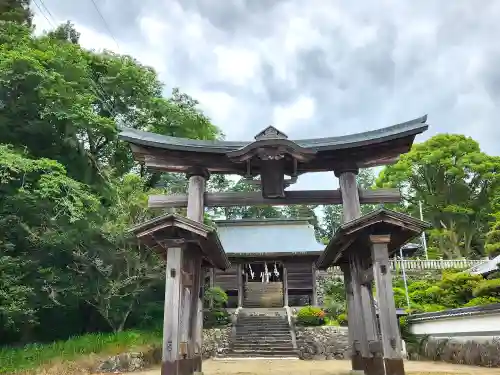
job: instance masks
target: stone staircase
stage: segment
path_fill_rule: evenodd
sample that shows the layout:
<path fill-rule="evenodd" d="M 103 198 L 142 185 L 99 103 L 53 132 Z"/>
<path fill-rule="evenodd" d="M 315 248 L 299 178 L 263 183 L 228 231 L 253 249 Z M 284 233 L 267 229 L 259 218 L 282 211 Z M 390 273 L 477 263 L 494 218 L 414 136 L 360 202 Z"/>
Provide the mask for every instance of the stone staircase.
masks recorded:
<path fill-rule="evenodd" d="M 243 306 L 247 308 L 281 308 L 284 306 L 283 297 L 283 282 L 277 282 L 264 283 L 258 282 L 249 282 L 245 284 L 245 290 Z"/>
<path fill-rule="evenodd" d="M 236 324 L 233 338 L 229 352 L 226 357 L 288 358 L 297 358 L 297 353 L 293 346 L 292 337 L 285 310 L 283 309 L 242 309 L 239 313 Z"/>

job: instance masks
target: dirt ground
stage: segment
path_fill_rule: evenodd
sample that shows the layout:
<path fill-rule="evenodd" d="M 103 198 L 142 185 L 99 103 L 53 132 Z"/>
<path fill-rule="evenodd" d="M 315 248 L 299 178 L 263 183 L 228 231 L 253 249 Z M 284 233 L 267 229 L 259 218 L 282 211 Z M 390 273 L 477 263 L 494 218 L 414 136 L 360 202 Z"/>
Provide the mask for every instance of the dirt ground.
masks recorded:
<path fill-rule="evenodd" d="M 208 360 L 203 362 L 203 375 L 262 375 L 271 373 L 274 375 L 340 375 L 348 374 L 350 369 L 350 361 L 313 361 L 291 360 L 269 360 L 250 359 L 246 360 Z M 405 367 L 408 375 L 478 375 L 482 374 L 487 375 L 500 375 L 500 369 L 491 369 L 432 362 L 406 362 Z M 160 369 L 143 372 L 133 374 L 135 375 L 160 375 Z"/>

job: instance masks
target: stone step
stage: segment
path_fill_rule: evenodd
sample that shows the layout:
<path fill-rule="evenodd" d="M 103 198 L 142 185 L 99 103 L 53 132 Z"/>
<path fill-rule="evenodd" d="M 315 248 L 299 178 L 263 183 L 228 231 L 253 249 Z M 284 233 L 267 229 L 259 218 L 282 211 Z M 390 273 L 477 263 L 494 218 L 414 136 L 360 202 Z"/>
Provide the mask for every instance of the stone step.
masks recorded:
<path fill-rule="evenodd" d="M 248 345 L 259 346 L 257 345 L 274 346 L 272 345 L 281 346 L 285 345 L 288 347 L 292 345 L 291 340 L 292 339 L 282 340 L 246 340 L 240 339 L 242 340 L 234 340 L 231 345 Z"/>
<path fill-rule="evenodd" d="M 278 317 L 254 316 L 238 316 L 238 320 L 252 322 L 263 322 L 278 323 L 282 323 L 287 322 L 287 319 L 286 319 L 282 317 Z"/>
<path fill-rule="evenodd" d="M 244 329 L 236 327 L 236 334 L 247 335 L 247 334 L 252 335 L 269 336 L 273 336 L 281 334 L 289 334 L 290 332 L 289 328 L 285 329 L 270 329 L 266 330 L 254 329 L 256 330 L 248 329 Z"/>
<path fill-rule="evenodd" d="M 268 330 L 264 331 L 258 330 L 239 330 L 237 329 L 235 333 L 240 336 L 249 335 L 264 337 L 274 337 L 282 335 L 288 335 L 290 334 L 290 330 Z"/>
<path fill-rule="evenodd" d="M 297 355 L 295 351 L 292 349 L 282 349 L 270 350 L 266 350 L 238 349 L 234 349 L 229 351 L 229 353 L 234 355 L 258 357 L 266 355 L 275 356 L 292 356 Z"/>
<path fill-rule="evenodd" d="M 288 326 L 288 322 L 282 320 L 274 322 L 265 321 L 261 321 L 237 319 L 237 324 L 248 326 L 267 326 L 271 327 L 278 326 Z"/>
<path fill-rule="evenodd" d="M 257 358 L 282 359 L 280 358 L 287 359 L 298 359 L 298 355 L 295 352 L 288 354 L 279 355 L 266 353 L 262 353 L 258 355 L 252 354 L 248 355 L 237 353 L 232 353 L 230 352 L 218 358 L 228 358 L 226 359 L 235 358 Z"/>
<path fill-rule="evenodd" d="M 234 343 L 230 346 L 234 349 L 253 349 L 251 350 L 259 349 L 257 350 L 264 349 L 293 349 L 293 345 L 290 342 L 286 343 L 278 343 L 280 344 L 274 343 L 249 343 L 237 342 L 239 343 Z"/>
<path fill-rule="evenodd" d="M 266 326 L 256 325 L 252 325 L 238 324 L 235 326 L 237 329 L 248 330 L 253 330 L 251 331 L 258 330 L 263 332 L 267 331 L 271 331 L 278 330 L 278 331 L 285 330 L 289 330 L 289 326 L 287 325 L 281 325 L 279 326 L 275 325 L 271 326 L 271 325 Z"/>
<path fill-rule="evenodd" d="M 244 319 L 238 318 L 237 323 L 248 325 L 252 325 L 257 326 L 255 325 L 275 326 L 288 326 L 288 322 L 284 320 L 280 319 L 275 321 L 264 320 L 252 319 Z"/>

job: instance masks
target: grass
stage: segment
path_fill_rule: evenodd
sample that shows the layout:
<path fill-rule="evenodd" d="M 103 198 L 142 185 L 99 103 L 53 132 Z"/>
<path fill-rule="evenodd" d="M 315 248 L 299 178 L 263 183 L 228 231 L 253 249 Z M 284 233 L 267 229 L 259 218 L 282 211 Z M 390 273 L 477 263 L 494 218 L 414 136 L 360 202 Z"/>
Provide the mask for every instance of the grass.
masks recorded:
<path fill-rule="evenodd" d="M 48 344 L 30 344 L 23 347 L 13 348 L 5 347 L 0 349 L 0 374 L 14 374 L 48 365 L 54 362 L 68 361 L 72 361 L 84 356 L 94 354 L 103 354 L 111 355 L 116 354 L 133 349 L 161 343 L 161 331 L 126 331 L 115 334 L 89 334 L 76 337 L 63 341 L 59 341 Z"/>

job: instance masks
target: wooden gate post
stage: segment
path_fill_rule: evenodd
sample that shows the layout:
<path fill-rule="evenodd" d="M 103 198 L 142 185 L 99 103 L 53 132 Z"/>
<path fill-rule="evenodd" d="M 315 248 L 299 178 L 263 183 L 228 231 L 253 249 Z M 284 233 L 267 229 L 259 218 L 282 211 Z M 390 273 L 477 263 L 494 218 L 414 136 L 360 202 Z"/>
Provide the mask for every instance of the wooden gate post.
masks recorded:
<path fill-rule="evenodd" d="M 165 293 L 164 319 L 163 332 L 162 363 L 161 375 L 175 375 L 180 374 L 180 361 L 181 359 L 180 352 L 182 316 L 181 306 L 182 284 L 182 277 L 183 249 L 180 247 L 172 247 L 167 249 L 167 261 L 166 270 Z"/>
<path fill-rule="evenodd" d="M 191 314 L 191 322 L 190 326 L 191 336 L 190 355 L 193 360 L 193 370 L 197 372 L 202 372 L 202 356 L 203 334 L 203 280 L 202 276 L 203 272 L 202 265 L 201 253 L 193 254 L 194 269 L 193 270 L 193 285 L 192 300 L 193 305 L 192 309 L 195 313 Z M 210 176 L 206 169 L 198 168 L 191 168 L 187 174 L 189 180 L 188 187 L 188 194 L 187 217 L 195 221 L 203 223 L 204 215 L 204 194 L 206 190 L 206 182 Z"/>
<path fill-rule="evenodd" d="M 405 375 L 402 353 L 401 341 L 396 312 L 389 259 L 388 246 L 390 239 L 390 235 L 371 235 L 370 241 L 372 245 L 373 273 L 375 282 L 379 313 L 381 335 L 386 375 Z"/>
<path fill-rule="evenodd" d="M 349 335 L 351 341 L 352 355 L 351 362 L 353 371 L 363 371 L 368 375 L 375 375 L 383 373 L 383 363 L 372 360 L 374 359 L 376 350 L 376 345 L 369 345 L 369 343 L 377 339 L 376 320 L 375 312 L 373 307 L 374 303 L 372 294 L 367 292 L 361 281 L 361 276 L 363 269 L 363 255 L 368 256 L 370 254 L 361 254 L 358 252 L 354 252 L 348 255 L 348 265 L 344 265 L 344 280 L 346 285 L 348 304 L 348 326 L 351 333 Z M 358 188 L 356 180 L 356 176 L 358 172 L 357 168 L 346 168 L 334 171 L 339 180 L 339 184 L 342 196 L 343 208 L 343 221 L 348 222 L 361 217 L 361 208 Z"/>

